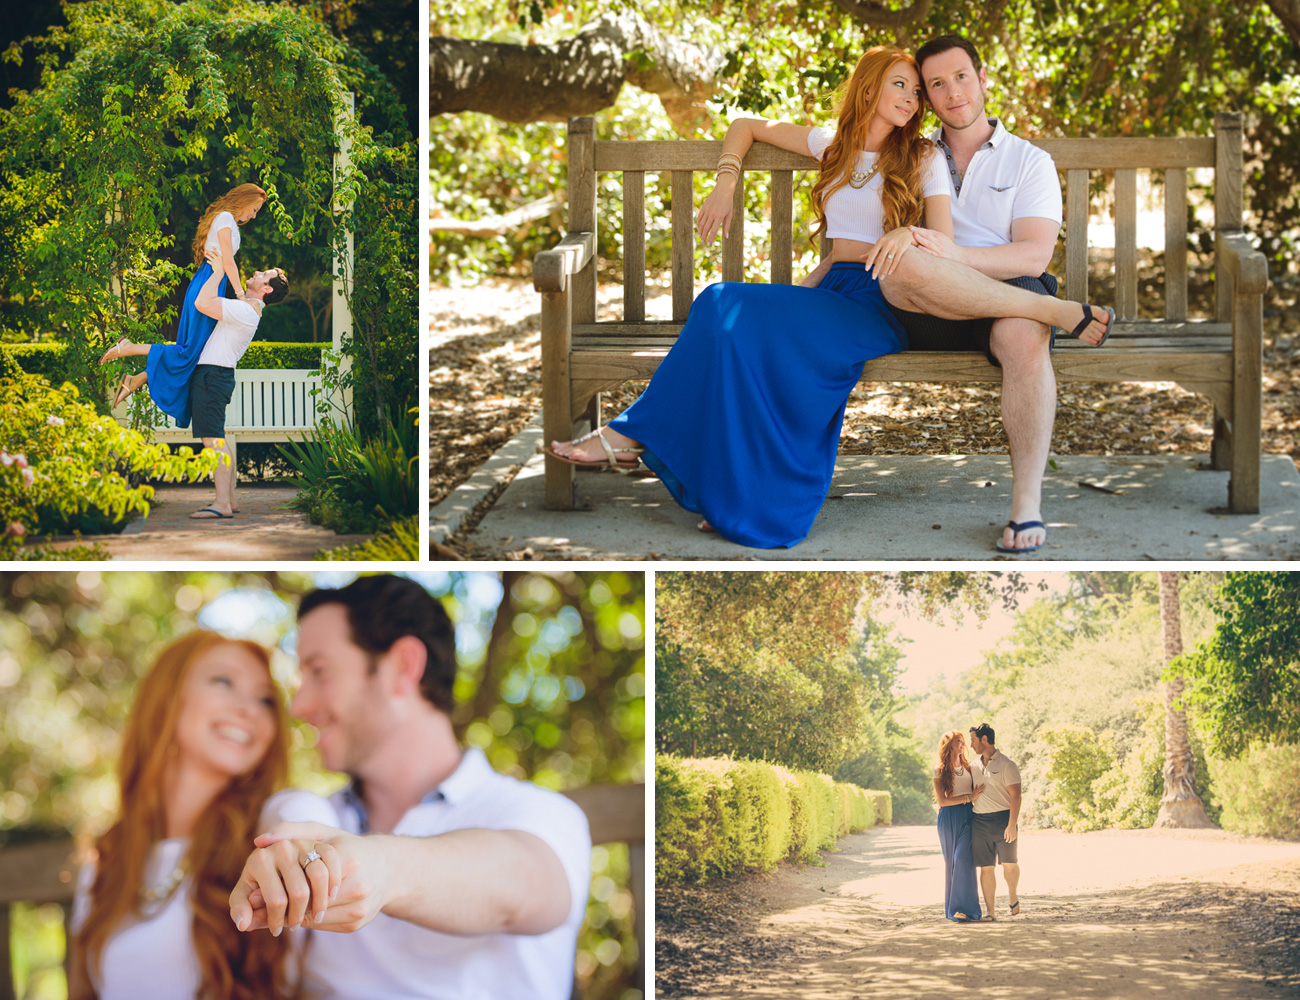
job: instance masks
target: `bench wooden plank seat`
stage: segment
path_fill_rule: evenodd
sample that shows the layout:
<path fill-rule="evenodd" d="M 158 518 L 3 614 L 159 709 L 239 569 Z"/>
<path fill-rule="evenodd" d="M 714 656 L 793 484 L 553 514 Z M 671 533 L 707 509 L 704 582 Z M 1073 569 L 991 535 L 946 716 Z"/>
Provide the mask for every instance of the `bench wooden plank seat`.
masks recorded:
<path fill-rule="evenodd" d="M 1206 396 L 1214 403 L 1214 436 L 1209 467 L 1230 470 L 1227 510 L 1248 515 L 1259 512 L 1262 354 L 1262 298 L 1268 284 L 1266 260 L 1242 229 L 1243 161 L 1240 113 L 1219 113 L 1212 137 L 1043 139 L 1033 142 L 1050 153 L 1065 177 L 1066 233 L 1063 297 L 1088 302 L 1088 213 L 1090 180 L 1096 171 L 1115 171 L 1115 329 L 1106 345 L 1097 349 L 1072 340 L 1058 340 L 1052 359 L 1059 382 L 1173 382 Z M 542 296 L 543 423 L 545 440 L 568 440 L 586 424 L 599 424 L 599 393 L 628 381 L 650 379 L 682 327 L 695 294 L 692 172 L 713 172 L 721 147 L 720 141 L 596 141 L 591 117 L 569 119 L 569 231 L 555 248 L 536 255 L 533 284 Z M 721 279 L 739 281 L 743 273 L 744 174 L 759 171 L 772 173 L 770 281 L 792 283 L 792 190 L 794 173 L 817 169 L 815 159 L 756 143 L 744 159 L 730 238 L 723 240 Z M 624 185 L 624 318 L 595 322 L 596 174 L 621 171 Z M 1165 316 L 1138 316 L 1136 171 L 1162 170 L 1166 191 Z M 1214 171 L 1215 316 L 1210 319 L 1188 318 L 1187 170 Z M 672 321 L 645 320 L 645 172 L 672 174 Z M 1002 373 L 979 352 L 907 352 L 875 359 L 864 366 L 864 382 L 1000 382 Z M 574 507 L 574 466 L 546 458 L 546 504 L 554 510 Z"/>

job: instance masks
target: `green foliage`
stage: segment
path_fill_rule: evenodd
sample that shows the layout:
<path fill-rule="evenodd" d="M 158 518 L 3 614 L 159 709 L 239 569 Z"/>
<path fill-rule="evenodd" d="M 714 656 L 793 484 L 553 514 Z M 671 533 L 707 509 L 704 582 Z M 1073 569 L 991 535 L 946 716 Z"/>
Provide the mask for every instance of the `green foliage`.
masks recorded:
<path fill-rule="evenodd" d="M 1186 682 L 1184 701 L 1196 709 L 1207 726 L 1215 749 L 1227 754 L 1238 754 L 1255 742 L 1300 743 L 1300 573 L 1283 571 L 1228 572 L 1214 598 L 1214 607 L 1220 619 L 1212 635 L 1170 665 L 1168 673 L 1182 675 Z"/>
<path fill-rule="evenodd" d="M 418 517 L 411 517 L 395 521 L 385 530 L 369 541 L 356 545 L 344 546 L 319 552 L 314 558 L 319 561 L 376 561 L 391 562 L 418 561 L 420 557 Z"/>
<path fill-rule="evenodd" d="M 302 442 L 291 441 L 282 446 L 282 455 L 299 473 L 287 480 L 300 491 L 292 503 L 307 514 L 311 521 L 341 533 L 371 533 L 400 517 L 414 515 L 417 509 L 418 475 L 418 435 L 414 416 L 406 413 L 396 425 L 389 421 L 383 434 L 363 443 L 351 427 L 328 420 L 305 434 Z"/>
<path fill-rule="evenodd" d="M 1246 747 L 1233 758 L 1210 757 L 1209 765 L 1213 783 L 1222 811 L 1219 821 L 1225 829 L 1244 834 L 1294 839 L 1300 836 L 1300 786 L 1294 778 L 1300 771 L 1300 748 L 1293 744 L 1279 745 L 1256 742 Z"/>
<path fill-rule="evenodd" d="M 932 793 L 909 787 L 890 791 L 890 797 L 894 822 L 900 825 L 927 825 L 935 823 L 937 819 L 937 813 Z"/>
<path fill-rule="evenodd" d="M 23 540 L 28 535 L 63 533 L 80 527 L 95 531 L 111 524 L 123 527 L 131 515 L 147 515 L 154 489 L 146 485 L 132 485 L 132 476 L 191 482 L 211 474 L 217 464 L 214 454 L 195 455 L 186 447 L 174 456 L 166 445 L 155 444 L 136 432 L 123 428 L 81 401 L 75 387 L 67 383 L 56 391 L 42 378 L 23 375 L 0 384 L 0 514 L 0 558 L 24 558 Z"/>
<path fill-rule="evenodd" d="M 833 846 L 838 837 L 889 821 L 889 794 L 835 781 L 826 775 L 755 762 L 719 758 L 689 759 L 658 753 L 655 759 L 656 830 L 655 835 L 656 879 L 659 884 L 690 882 L 772 869 L 782 859 L 818 863 L 820 850 Z"/>
<path fill-rule="evenodd" d="M 172 293 L 185 281 L 190 234 L 172 216 L 194 219 L 212 199 L 239 182 L 256 181 L 270 194 L 265 214 L 241 252 L 290 266 L 294 284 L 310 285 L 329 256 L 318 236 L 341 254 L 352 211 L 334 213 L 333 153 L 344 138 L 351 146 L 351 166 L 337 179 L 341 195 L 373 194 L 391 160 L 405 156 L 410 144 L 395 95 L 370 62 L 348 49 L 319 19 L 297 5 L 215 0 L 93 0 L 67 7 L 68 27 L 53 27 L 40 42 L 41 86 L 16 95 L 12 109 L 0 111 L 0 176 L 0 228 L 14 234 L 14 251 L 0 263 L 0 284 L 12 300 L 43 309 L 43 328 L 61 328 L 71 345 L 66 372 L 94 398 L 101 397 L 105 373 L 93 362 L 119 336 L 152 343 L 177 319 Z M 368 228 L 358 239 L 359 256 L 368 259 L 366 247 L 411 230 L 414 195 L 400 209 L 391 198 L 357 216 Z M 377 277 L 359 261 L 358 280 L 368 283 L 354 297 L 364 300 Z M 341 111 L 344 91 L 358 94 L 357 118 Z M 314 244 L 304 262 L 301 253 L 285 253 Z M 406 258 L 414 261 L 414 241 L 407 240 Z"/>
<path fill-rule="evenodd" d="M 990 109 L 1017 133 L 1032 137 L 1111 135 L 1210 135 L 1216 111 L 1243 110 L 1247 145 L 1248 228 L 1260 238 L 1274 272 L 1296 274 L 1294 249 L 1300 218 L 1300 135 L 1291 112 L 1300 97 L 1300 51 L 1262 0 L 1233 5 L 1201 0 L 1144 3 L 1090 0 L 1065 5 L 1013 0 L 976 11 L 954 0 L 936 0 L 922 22 L 893 28 L 853 17 L 842 3 L 720 3 L 680 0 L 636 9 L 665 32 L 726 53 L 727 66 L 705 135 L 720 139 L 731 116 L 758 115 L 817 125 L 829 120 L 829 96 L 871 44 L 896 44 L 911 50 L 933 35 L 957 30 L 975 41 L 988 68 Z M 564 185 L 562 124 L 503 124 L 478 114 L 436 116 L 430 123 L 435 214 L 467 219 L 511 211 Z M 444 8 L 442 33 L 512 43 L 548 42 L 572 37 L 575 29 L 622 5 L 599 0 L 541 8 L 536 19 L 520 19 L 515 0 Z M 466 279 L 525 263 L 558 240 L 562 227 L 558 214 L 520 231 L 480 240 L 436 237 L 430 266 L 435 277 Z M 596 114 L 598 139 L 680 138 L 654 96 L 625 85 L 615 105 Z M 746 280 L 766 280 L 766 187 L 758 183 L 746 196 Z M 598 250 L 608 271 L 621 270 L 617 178 L 598 178 Z M 651 177 L 646 184 L 646 264 L 652 272 L 666 269 L 667 195 L 663 185 Z M 717 246 L 696 255 L 697 280 L 716 280 Z M 805 197 L 795 197 L 796 233 L 806 233 L 812 224 Z M 796 238 L 795 253 L 805 254 L 806 242 Z"/>
<path fill-rule="evenodd" d="M 1093 795 L 1093 784 L 1115 766 L 1114 734 L 1107 732 L 1096 734 L 1083 726 L 1067 725 L 1042 730 L 1036 735 L 1046 764 L 1045 775 L 1047 784 L 1042 794 L 1044 818 L 1049 825 L 1072 832 L 1100 829 L 1105 823 Z"/>

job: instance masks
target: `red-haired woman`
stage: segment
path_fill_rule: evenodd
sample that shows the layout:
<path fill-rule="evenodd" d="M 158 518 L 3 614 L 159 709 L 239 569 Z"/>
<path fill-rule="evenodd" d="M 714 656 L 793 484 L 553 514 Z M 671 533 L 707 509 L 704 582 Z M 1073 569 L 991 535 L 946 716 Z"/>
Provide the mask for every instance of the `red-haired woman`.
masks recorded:
<path fill-rule="evenodd" d="M 984 784 L 976 786 L 963 734 L 957 730 L 943 733 L 938 750 L 939 765 L 934 769 L 934 790 L 939 809 L 937 827 L 945 865 L 945 916 L 955 921 L 981 921 L 981 910 L 972 853 L 971 828 L 972 803 L 984 792 Z"/>
<path fill-rule="evenodd" d="M 657 474 L 679 503 L 733 542 L 764 548 L 795 545 L 807 535 L 830 487 L 846 402 L 867 360 L 907 348 L 907 335 L 881 294 L 877 275 L 889 275 L 914 242 L 908 226 L 920 223 L 951 236 L 953 231 L 947 167 L 930 142 L 920 136 L 922 93 L 915 59 L 901 50 L 876 46 L 863 55 L 839 96 L 836 129 L 750 119 L 733 121 L 724 140 L 716 185 L 696 216 L 703 242 L 728 231 L 740 163 L 754 140 L 818 158 L 821 165 L 811 197 L 819 233 L 834 239 L 832 266 L 817 288 L 733 283 L 712 284 L 695 300 L 685 326 L 642 397 L 629 409 L 582 440 L 552 443 L 546 453 L 566 463 L 634 469 L 641 460 Z M 1040 317 L 1054 309 L 1061 314 L 1044 322 L 1074 325 L 1070 304 L 1028 292 L 1014 300 L 1017 315 Z"/>
<path fill-rule="evenodd" d="M 70 1000 L 196 1000 L 281 1000 L 296 996 L 296 966 L 287 937 L 240 933 L 230 921 L 228 900 L 258 833 L 285 819 L 338 823 L 328 801 L 300 790 L 281 790 L 288 772 L 288 726 L 284 708 L 271 676 L 268 654 L 260 645 L 198 630 L 169 645 L 140 685 L 124 734 L 119 770 L 121 816 L 99 840 L 97 862 L 83 868 L 75 903 Z M 321 895 L 312 912 L 325 909 L 325 893 L 338 882 L 337 858 L 322 844 L 323 861 L 308 858 L 305 871 Z"/>
<path fill-rule="evenodd" d="M 192 244 L 192 250 L 198 270 L 188 286 L 181 312 L 175 342 L 160 344 L 134 344 L 124 337 L 101 357 L 100 365 L 129 356 L 147 355 L 145 371 L 124 375 L 114 401 L 115 407 L 147 383 L 153 401 L 161 410 L 174 418 L 178 427 L 187 427 L 191 421 L 189 385 L 196 364 L 216 324 L 216 320 L 198 311 L 194 304 L 199 291 L 215 271 L 206 258 L 206 250 L 220 250 L 223 277 L 218 287 L 218 294 L 230 298 L 242 298 L 244 290 L 235 256 L 240 246 L 239 226 L 254 219 L 267 199 L 266 192 L 258 185 L 247 183 L 234 188 L 210 204 L 199 221 Z"/>

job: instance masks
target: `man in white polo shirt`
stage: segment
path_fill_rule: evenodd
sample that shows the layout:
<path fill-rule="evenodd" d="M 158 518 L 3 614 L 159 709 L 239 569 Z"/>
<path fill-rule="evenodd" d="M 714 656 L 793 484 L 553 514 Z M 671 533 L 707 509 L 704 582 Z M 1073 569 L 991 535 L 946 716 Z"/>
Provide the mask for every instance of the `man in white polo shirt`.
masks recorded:
<path fill-rule="evenodd" d="M 975 784 L 986 789 L 974 802 L 972 816 L 972 854 L 985 904 L 984 921 L 995 921 L 996 865 L 1001 863 L 1008 890 L 1011 917 L 1019 915 L 1018 815 L 1020 810 L 1022 783 L 1018 766 L 995 748 L 995 732 L 988 723 L 982 723 L 970 730 L 972 748 L 981 756 L 974 769 Z"/>
<path fill-rule="evenodd" d="M 590 834 L 583 810 L 562 795 L 495 772 L 479 749 L 460 750 L 450 721 L 456 666 L 453 626 L 441 606 L 415 581 L 383 575 L 359 578 L 343 589 L 313 591 L 300 604 L 298 652 L 302 682 L 292 702 L 293 713 L 316 727 L 324 765 L 351 775 L 351 784 L 332 798 L 341 830 L 315 824 L 282 824 L 257 843 L 231 896 L 231 918 L 242 931 L 300 926 L 348 933 L 314 936 L 305 958 L 306 985 L 333 1000 L 494 1000 L 568 1000 L 572 986 L 577 938 L 586 911 L 590 882 Z M 343 876 L 336 899 L 328 903 L 325 889 L 332 873 Z"/>
<path fill-rule="evenodd" d="M 225 519 L 233 516 L 234 491 L 236 479 L 233 454 L 228 446 L 225 431 L 225 412 L 233 394 L 236 368 L 256 333 L 264 306 L 281 302 L 288 293 L 288 281 L 281 269 L 255 272 L 247 282 L 243 299 L 226 299 L 218 296 L 217 290 L 222 273 L 221 250 L 206 249 L 205 253 L 213 268 L 213 274 L 199 291 L 194 306 L 201 312 L 216 319 L 217 324 L 199 357 L 189 385 L 193 435 L 201 439 L 204 447 L 219 452 L 219 465 L 214 474 L 215 501 L 207 507 L 189 516 L 193 519 Z"/>

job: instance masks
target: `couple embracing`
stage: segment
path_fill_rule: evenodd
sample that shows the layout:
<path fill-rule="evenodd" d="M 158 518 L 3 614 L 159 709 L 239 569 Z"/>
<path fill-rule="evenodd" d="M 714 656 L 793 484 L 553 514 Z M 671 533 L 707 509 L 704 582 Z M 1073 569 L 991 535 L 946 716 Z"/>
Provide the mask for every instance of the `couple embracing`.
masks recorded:
<path fill-rule="evenodd" d="M 583 810 L 563 795 L 496 773 L 478 748 L 460 749 L 450 719 L 456 675 L 455 628 L 441 605 L 413 580 L 380 574 L 306 595 L 299 606 L 297 650 L 301 679 L 290 710 L 315 728 L 324 766 L 348 775 L 350 783 L 329 799 L 286 786 L 292 733 L 265 647 L 199 629 L 169 645 L 140 684 L 125 730 L 120 765 L 121 815 L 98 842 L 96 862 L 83 866 L 73 910 L 69 1000 L 460 1000 L 504 997 L 567 1000 L 572 986 L 576 943 L 589 895 L 591 843 Z"/>
<path fill-rule="evenodd" d="M 264 306 L 281 302 L 289 292 L 285 272 L 278 268 L 255 272 L 244 286 L 236 260 L 240 244 L 239 226 L 254 219 L 266 200 L 266 191 L 254 184 L 242 184 L 212 203 L 201 217 L 192 246 L 197 272 L 187 288 L 174 343 L 134 344 L 124 337 L 101 357 L 100 364 L 130 356 L 147 356 L 144 372 L 124 374 L 113 404 L 118 406 L 147 383 L 153 402 L 182 428 L 193 423 L 193 436 L 220 455 L 214 478 L 215 501 L 190 517 L 194 519 L 227 519 L 234 515 L 236 471 L 225 433 L 225 415 L 235 387 L 235 369 L 256 333 Z"/>
<path fill-rule="evenodd" d="M 834 239 L 832 255 L 799 286 L 720 283 L 706 287 L 644 394 L 630 408 L 583 439 L 551 443 L 546 454 L 565 463 L 633 469 L 642 461 L 655 472 L 682 506 L 705 517 L 700 526 L 741 544 L 766 548 L 795 545 L 807 535 L 830 487 L 846 403 L 866 360 L 905 350 L 981 349 L 1003 372 L 1003 417 L 1014 471 L 1010 520 L 994 546 L 1018 554 L 1042 547 L 1041 481 L 1047 464 L 1055 411 L 1055 379 L 1049 356 L 1053 328 L 1095 346 L 1108 338 L 1115 312 L 1055 298 L 1057 282 L 1047 271 L 1063 217 L 1059 179 L 1052 158 L 983 113 L 987 76 L 975 46 L 961 36 L 945 35 L 927 42 L 914 56 L 894 48 L 874 47 L 862 57 L 839 95 L 836 129 L 753 119 L 733 120 L 722 145 L 716 185 L 697 214 L 697 225 L 704 243 L 728 232 L 741 161 L 755 140 L 812 157 L 821 163 L 811 197 L 819 234 Z M 927 105 L 943 124 L 926 139 L 919 134 Z"/>
<path fill-rule="evenodd" d="M 972 763 L 962 732 L 949 730 L 941 739 L 938 752 L 939 762 L 934 771 L 934 790 L 939 809 L 937 826 L 945 867 L 945 916 L 953 921 L 982 922 L 995 921 L 996 865 L 1001 864 L 1008 892 L 1010 916 L 1020 914 L 1018 844 L 1018 821 L 1022 797 L 1022 783 L 1018 766 L 995 747 L 995 730 L 986 722 L 970 729 L 970 747 L 978 755 Z M 986 912 L 981 913 L 980 898 L 982 892 Z"/>

